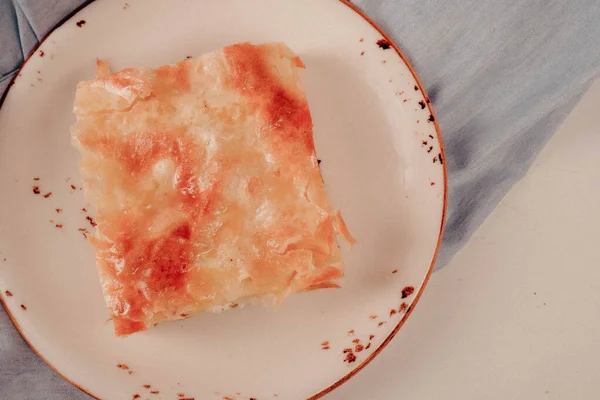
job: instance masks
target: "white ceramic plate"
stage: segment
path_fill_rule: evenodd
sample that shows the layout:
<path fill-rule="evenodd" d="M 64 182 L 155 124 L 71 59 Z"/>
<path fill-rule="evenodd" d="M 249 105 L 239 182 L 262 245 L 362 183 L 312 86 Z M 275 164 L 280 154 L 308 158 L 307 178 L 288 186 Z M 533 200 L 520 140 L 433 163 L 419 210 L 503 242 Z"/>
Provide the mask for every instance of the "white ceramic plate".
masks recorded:
<path fill-rule="evenodd" d="M 55 30 L 30 57 L 12 86 L 0 110 L 0 287 L 3 304 L 26 340 L 61 375 L 95 397 L 106 399 L 177 399 L 183 397 L 199 399 L 302 399 L 322 396 L 352 376 L 379 352 L 403 324 L 428 277 L 440 242 L 445 206 L 446 184 L 442 144 L 428 100 L 407 62 L 383 34 L 349 4 L 336 0 L 239 0 L 217 1 L 105 0 L 93 2 Z M 125 338 L 115 338 L 103 300 L 91 248 L 78 229 L 89 228 L 77 165 L 78 153 L 70 145 L 69 125 L 74 121 L 71 111 L 76 83 L 94 76 L 96 56 L 107 59 L 114 68 L 156 66 L 200 54 L 240 41 L 262 42 L 284 41 L 301 56 L 307 66 L 304 82 L 315 125 L 315 139 L 327 188 L 334 204 L 340 208 L 359 244 L 343 253 L 347 267 L 342 289 L 317 291 L 293 296 L 279 309 L 248 308 L 171 323 Z M 40 194 L 33 193 L 33 186 L 40 186 Z"/>

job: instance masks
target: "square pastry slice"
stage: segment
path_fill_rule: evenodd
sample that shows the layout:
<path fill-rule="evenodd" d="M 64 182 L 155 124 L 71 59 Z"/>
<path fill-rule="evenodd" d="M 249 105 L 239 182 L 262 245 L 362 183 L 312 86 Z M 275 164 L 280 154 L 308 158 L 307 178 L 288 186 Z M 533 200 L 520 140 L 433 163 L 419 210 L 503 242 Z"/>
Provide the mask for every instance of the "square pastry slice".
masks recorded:
<path fill-rule="evenodd" d="M 205 55 L 158 68 L 136 68 L 110 73 L 107 63 L 98 60 L 98 78 L 78 84 L 74 106 L 76 121 L 72 128 L 74 143 L 81 153 L 80 169 L 88 202 L 95 207 L 97 227 L 92 240 L 105 299 L 112 316 L 116 335 L 125 335 L 144 330 L 163 321 L 181 319 L 203 311 L 219 311 L 256 301 L 276 305 L 291 293 L 335 286 L 334 280 L 343 276 L 343 265 L 336 238 L 339 233 L 350 245 L 354 242 L 339 213 L 329 202 L 321 176 L 314 146 L 311 117 L 300 79 L 304 64 L 288 47 L 279 43 L 255 45 L 242 42 Z"/>

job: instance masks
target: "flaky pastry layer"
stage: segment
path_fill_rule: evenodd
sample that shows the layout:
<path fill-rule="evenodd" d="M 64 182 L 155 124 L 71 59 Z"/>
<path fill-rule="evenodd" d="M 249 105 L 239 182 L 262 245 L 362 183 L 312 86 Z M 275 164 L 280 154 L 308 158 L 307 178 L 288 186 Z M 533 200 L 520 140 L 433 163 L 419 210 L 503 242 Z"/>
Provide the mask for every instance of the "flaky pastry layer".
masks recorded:
<path fill-rule="evenodd" d="M 342 260 L 335 236 L 340 233 L 349 243 L 353 241 L 339 212 L 329 204 L 315 152 L 311 116 L 299 78 L 305 64 L 287 47 L 279 42 L 257 46 L 242 42 L 202 56 L 157 68 L 127 69 L 111 74 L 106 63 L 98 60 L 98 78 L 78 84 L 74 106 L 77 121 L 71 129 L 74 142 L 81 152 L 80 168 L 87 200 L 97 209 L 97 230 L 92 239 L 105 300 L 112 314 L 116 335 L 124 335 L 143 330 L 163 321 L 181 319 L 203 311 L 224 310 L 254 300 L 275 304 L 293 292 L 336 286 L 332 281 L 343 276 Z"/>

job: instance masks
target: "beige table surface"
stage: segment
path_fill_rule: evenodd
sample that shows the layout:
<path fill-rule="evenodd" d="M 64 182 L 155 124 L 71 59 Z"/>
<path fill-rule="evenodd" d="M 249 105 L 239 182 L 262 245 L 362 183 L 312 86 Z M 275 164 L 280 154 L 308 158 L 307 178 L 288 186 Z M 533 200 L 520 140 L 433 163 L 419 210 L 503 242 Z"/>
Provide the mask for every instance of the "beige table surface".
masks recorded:
<path fill-rule="evenodd" d="M 374 362 L 345 385 L 328 396 L 327 400 L 419 400 L 423 399 L 470 400 L 600 399 L 600 81 L 585 96 L 537 159 L 524 179 L 517 184 L 448 266 L 433 275 L 420 303 L 400 333 Z"/>

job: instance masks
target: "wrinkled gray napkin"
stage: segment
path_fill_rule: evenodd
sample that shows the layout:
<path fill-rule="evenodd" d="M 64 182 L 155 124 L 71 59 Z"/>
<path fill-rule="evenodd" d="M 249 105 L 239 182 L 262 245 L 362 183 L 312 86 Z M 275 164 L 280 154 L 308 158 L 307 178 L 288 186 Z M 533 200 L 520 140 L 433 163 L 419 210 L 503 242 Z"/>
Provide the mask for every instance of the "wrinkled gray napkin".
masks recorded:
<path fill-rule="evenodd" d="M 534 158 L 600 71 L 600 2 L 596 0 L 418 0 L 355 0 L 356 4 L 388 32 L 412 62 L 434 104 L 446 146 L 446 159 L 449 172 L 449 205 L 446 231 L 437 268 L 445 265 L 518 179 L 524 174 Z M 4 311 L 0 309 L 0 400 L 67 400 L 89 398 L 51 371 L 27 346 L 12 325 Z M 2 93 L 32 47 L 61 19 L 86 0 L 0 0 L 0 93 Z"/>

